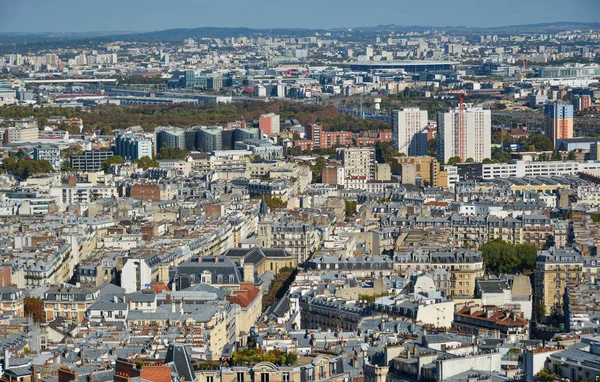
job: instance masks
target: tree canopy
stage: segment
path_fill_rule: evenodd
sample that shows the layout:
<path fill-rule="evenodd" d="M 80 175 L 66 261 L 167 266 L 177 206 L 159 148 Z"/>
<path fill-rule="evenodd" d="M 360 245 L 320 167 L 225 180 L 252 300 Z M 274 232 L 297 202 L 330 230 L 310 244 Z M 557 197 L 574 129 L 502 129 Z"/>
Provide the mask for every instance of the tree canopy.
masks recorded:
<path fill-rule="evenodd" d="M 31 316 L 34 322 L 45 322 L 45 314 L 42 300 L 38 297 L 26 297 L 24 300 L 24 313 L 26 317 Z"/>
<path fill-rule="evenodd" d="M 154 168 L 159 167 L 159 163 L 151 158 L 147 156 L 143 156 L 145 157 L 139 158 L 134 160 L 133 163 L 137 165 L 137 166 L 145 171 L 149 168 Z"/>
<path fill-rule="evenodd" d="M 508 243 L 501 239 L 497 239 L 484 244 L 481 248 L 481 250 L 486 268 L 488 272 L 497 274 L 502 273 L 521 273 L 533 270 L 537 256 L 538 248 L 534 245 L 525 243 L 516 245 Z"/>
<path fill-rule="evenodd" d="M 125 163 L 125 162 L 124 158 L 118 155 L 115 155 L 107 159 L 102 162 L 102 168 L 105 173 L 109 173 L 110 171 L 111 165 L 116 164 L 120 164 Z"/>
<path fill-rule="evenodd" d="M 19 159 L 12 157 L 8 157 L 3 160 L 3 167 L 6 172 L 24 180 L 33 175 L 44 173 L 53 172 L 54 170 L 51 164 L 46 160 L 35 160 L 28 158 Z"/>
<path fill-rule="evenodd" d="M 178 147 L 170 147 L 166 145 L 162 145 L 159 151 L 156 156 L 156 159 L 163 160 L 181 160 L 185 159 L 187 155 L 186 151 Z"/>

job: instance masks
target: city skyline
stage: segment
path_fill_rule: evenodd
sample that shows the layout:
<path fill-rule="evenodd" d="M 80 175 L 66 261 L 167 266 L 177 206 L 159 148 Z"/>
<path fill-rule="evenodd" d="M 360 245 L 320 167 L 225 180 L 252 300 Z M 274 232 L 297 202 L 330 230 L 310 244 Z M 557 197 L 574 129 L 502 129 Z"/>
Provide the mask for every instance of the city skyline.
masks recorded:
<path fill-rule="evenodd" d="M 82 9 L 74 0 L 61 0 L 51 3 L 32 0 L 23 1 L 0 5 L 0 33 L 42 33 L 47 32 L 68 33 L 126 31 L 131 32 L 155 31 L 180 28 L 217 27 L 245 27 L 258 29 L 283 28 L 329 29 L 334 28 L 353 28 L 391 24 L 413 26 L 492 27 L 564 22 L 597 22 L 597 16 L 600 12 L 600 4 L 592 0 L 579 0 L 570 5 L 567 13 L 557 0 L 544 1 L 538 0 L 523 2 L 512 0 L 507 1 L 502 8 L 483 8 L 476 0 L 464 0 L 459 3 L 436 0 L 425 3 L 413 3 L 384 0 L 372 5 L 366 13 L 362 2 L 333 0 L 326 3 L 309 0 L 303 2 L 302 6 L 282 7 L 280 3 L 270 0 L 249 3 L 236 0 L 228 3 L 207 3 L 182 0 L 173 3 L 168 7 L 159 7 L 160 3 L 154 0 L 145 2 L 142 9 L 140 2 L 120 2 L 108 0 L 100 7 Z M 290 10 L 295 17 L 290 19 Z"/>

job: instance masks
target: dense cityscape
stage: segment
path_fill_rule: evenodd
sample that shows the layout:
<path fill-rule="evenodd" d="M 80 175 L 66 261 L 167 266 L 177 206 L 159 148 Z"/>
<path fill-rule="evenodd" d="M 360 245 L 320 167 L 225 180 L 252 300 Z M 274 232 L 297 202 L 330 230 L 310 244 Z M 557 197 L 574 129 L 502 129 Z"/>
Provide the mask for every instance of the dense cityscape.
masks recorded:
<path fill-rule="evenodd" d="M 199 382 L 600 381 L 600 84 L 600 23 L 564 23 L 491 28 L 386 26 L 327 29 L 206 28 L 66 37 L 62 34 L 0 34 L 0 259 L 0 369 L 3 381 L 34 382 Z"/>

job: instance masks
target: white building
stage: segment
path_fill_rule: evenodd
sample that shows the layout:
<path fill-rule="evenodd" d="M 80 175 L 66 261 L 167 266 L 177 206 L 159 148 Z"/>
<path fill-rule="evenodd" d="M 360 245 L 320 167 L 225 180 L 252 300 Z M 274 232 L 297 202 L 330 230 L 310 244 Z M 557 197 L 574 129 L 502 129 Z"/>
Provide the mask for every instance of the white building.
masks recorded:
<path fill-rule="evenodd" d="M 466 105 L 462 115 L 463 134 L 461 134 L 459 128 L 461 124 L 461 112 L 458 108 L 445 112 L 438 113 L 438 127 L 437 131 L 438 139 L 438 160 L 445 163 L 452 157 L 460 157 L 462 161 L 471 158 L 476 162 L 481 162 L 483 159 L 491 157 L 491 112 L 480 107 L 475 107 L 471 105 Z"/>
<path fill-rule="evenodd" d="M 52 166 L 55 171 L 60 171 L 60 150 L 59 146 L 52 144 L 41 144 L 35 147 L 34 146 L 33 157 L 34 160 L 47 160 Z"/>
<path fill-rule="evenodd" d="M 392 134 L 393 146 L 395 150 L 405 153 L 409 156 L 423 156 L 428 154 L 428 148 L 427 133 L 426 129 L 427 125 L 428 115 L 426 110 L 421 110 L 418 108 L 406 108 L 402 110 L 393 110 L 391 113 L 393 134 Z"/>
<path fill-rule="evenodd" d="M 124 288 L 126 293 L 130 293 L 147 288 L 150 284 L 152 275 L 152 271 L 145 259 L 139 259 L 129 258 L 123 267 L 121 277 L 121 287 Z"/>
<path fill-rule="evenodd" d="M 575 175 L 580 172 L 592 173 L 596 175 L 600 173 L 600 162 L 555 161 L 542 162 L 524 161 L 513 161 L 512 163 L 500 164 L 482 164 L 482 179 L 489 179 L 515 177 L 521 178 L 526 177 L 553 176 Z"/>
<path fill-rule="evenodd" d="M 364 177 L 367 181 L 375 178 L 376 161 L 374 148 L 338 148 L 336 152 L 337 159 L 341 161 L 344 168 L 346 178 L 351 177 Z"/>

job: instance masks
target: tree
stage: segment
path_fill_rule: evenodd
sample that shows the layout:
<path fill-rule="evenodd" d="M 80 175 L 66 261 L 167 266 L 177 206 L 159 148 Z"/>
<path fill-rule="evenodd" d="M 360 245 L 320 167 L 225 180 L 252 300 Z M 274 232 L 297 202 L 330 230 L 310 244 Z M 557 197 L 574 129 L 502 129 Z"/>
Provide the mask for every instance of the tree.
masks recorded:
<path fill-rule="evenodd" d="M 157 155 L 156 154 L 156 159 L 163 160 L 181 160 L 185 159 L 187 155 L 186 151 L 178 147 L 173 148 L 163 144 L 160 149 Z"/>
<path fill-rule="evenodd" d="M 561 161 L 563 159 L 561 154 L 560 151 L 556 150 L 555 149 L 552 153 L 551 160 L 554 161 Z"/>
<path fill-rule="evenodd" d="M 575 151 L 570 151 L 568 154 L 568 160 L 576 160 L 576 155 Z"/>
<path fill-rule="evenodd" d="M 461 158 L 459 156 L 455 156 L 450 158 L 449 157 L 448 164 L 451 165 L 455 165 L 459 163 L 461 163 Z"/>
<path fill-rule="evenodd" d="M 3 160 L 3 167 L 6 172 L 11 174 L 20 179 L 26 179 L 31 176 L 36 174 L 53 172 L 54 170 L 51 164 L 46 160 L 38 160 L 38 161 L 28 158 L 22 157 L 22 159 L 16 159 L 12 157 L 8 157 Z"/>
<path fill-rule="evenodd" d="M 34 322 L 38 323 L 45 322 L 45 314 L 42 300 L 38 297 L 26 297 L 24 300 L 24 313 L 26 317 L 31 316 Z"/>
<path fill-rule="evenodd" d="M 532 151 L 550 151 L 554 149 L 554 146 L 552 140 L 546 136 L 541 134 L 537 134 L 532 137 L 530 137 L 529 141 L 529 145 L 533 145 L 535 150 L 529 149 Z"/>
<path fill-rule="evenodd" d="M 159 167 L 159 163 L 155 160 L 154 160 L 147 156 L 143 156 L 145 157 L 139 158 L 134 160 L 133 163 L 137 165 L 137 166 L 145 171 L 149 168 L 155 168 Z"/>
<path fill-rule="evenodd" d="M 357 206 L 357 202 L 353 201 L 350 201 L 346 200 L 345 203 L 345 211 L 346 217 L 348 217 L 353 216 L 356 212 Z"/>
<path fill-rule="evenodd" d="M 470 157 L 466 159 L 465 162 L 466 163 L 473 163 L 474 161 L 474 159 Z"/>
<path fill-rule="evenodd" d="M 265 196 L 265 202 L 269 208 L 274 209 L 280 209 L 285 208 L 287 207 L 287 203 L 280 198 L 277 197 Z"/>
<path fill-rule="evenodd" d="M 545 368 L 541 370 L 536 374 L 535 373 L 534 379 L 535 381 L 544 382 L 560 381 L 561 377 L 553 373 L 549 370 Z"/>
<path fill-rule="evenodd" d="M 437 157 L 437 152 L 438 144 L 437 139 L 432 139 L 428 141 L 428 155 L 433 157 Z"/>
<path fill-rule="evenodd" d="M 121 164 L 125 163 L 125 162 L 124 158 L 118 155 L 115 155 L 111 157 L 102 162 L 102 168 L 105 173 L 109 173 L 110 171 L 111 165 L 116 164 Z"/>
<path fill-rule="evenodd" d="M 497 161 L 489 158 L 484 158 L 486 159 L 483 159 L 482 163 L 485 164 L 492 164 L 497 163 Z"/>
<path fill-rule="evenodd" d="M 485 244 L 481 247 L 481 250 L 486 268 L 489 272 L 498 274 L 501 273 L 514 273 L 531 272 L 534 267 L 538 249 L 535 245 L 525 243 L 514 245 L 506 242 L 500 239 L 496 239 Z"/>

